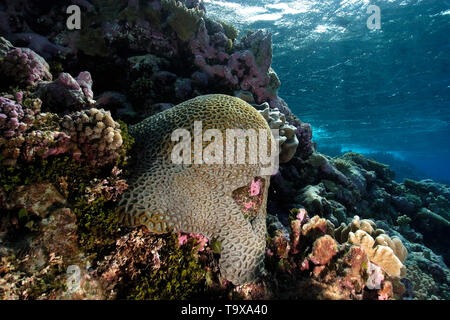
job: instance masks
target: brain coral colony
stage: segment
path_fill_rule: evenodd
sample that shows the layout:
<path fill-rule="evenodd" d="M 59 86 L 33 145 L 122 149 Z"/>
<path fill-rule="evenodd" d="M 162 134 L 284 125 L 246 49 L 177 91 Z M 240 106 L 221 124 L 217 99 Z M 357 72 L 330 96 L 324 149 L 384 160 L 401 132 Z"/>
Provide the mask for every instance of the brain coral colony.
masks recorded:
<path fill-rule="evenodd" d="M 276 92 L 281 83 L 272 67 L 272 35 L 264 31 L 250 31 L 240 35 L 232 25 L 211 19 L 199 0 L 80 1 L 82 28 L 69 31 L 66 25 L 66 1 L 55 2 L 54 7 L 40 6 L 37 1 L 7 1 L 1 8 L 0 51 L 0 299 L 190 299 L 195 298 L 282 299 L 450 299 L 449 276 L 450 189 L 431 180 L 395 182 L 389 167 L 351 152 L 333 159 L 316 151 L 310 126 L 295 116 Z M 243 163 L 235 165 L 175 164 L 169 158 L 175 146 L 170 134 L 177 129 L 195 130 L 197 120 L 207 129 L 216 129 L 223 134 L 228 129 L 280 130 L 278 136 L 269 135 L 271 144 L 279 144 L 279 170 L 273 173 L 262 173 L 259 164 Z"/>

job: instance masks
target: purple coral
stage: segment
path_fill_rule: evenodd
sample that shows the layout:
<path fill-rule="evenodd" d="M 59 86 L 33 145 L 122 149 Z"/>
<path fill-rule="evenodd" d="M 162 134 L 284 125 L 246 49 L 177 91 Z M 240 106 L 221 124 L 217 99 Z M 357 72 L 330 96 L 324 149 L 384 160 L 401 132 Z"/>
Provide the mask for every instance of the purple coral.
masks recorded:
<path fill-rule="evenodd" d="M 4 97 L 0 97 L 0 145 L 2 148 L 2 155 L 5 157 L 4 164 L 9 165 L 14 165 L 21 156 L 26 161 L 31 161 L 36 155 L 42 158 L 67 152 L 70 137 L 62 132 L 49 130 L 34 130 L 30 132 L 32 125 L 36 119 L 42 123 L 46 122 L 46 116 L 34 116 L 34 112 L 30 109 L 23 109 L 21 105 L 11 100 Z"/>
<path fill-rule="evenodd" d="M 79 74 L 76 79 L 77 82 L 81 88 L 85 96 L 89 103 L 94 103 L 93 98 L 93 93 L 92 89 L 93 81 L 91 75 L 88 71 L 84 71 Z"/>
<path fill-rule="evenodd" d="M 9 99 L 4 97 L 0 97 L 0 135 L 7 138 L 10 138 L 14 136 L 19 135 L 26 131 L 33 121 L 33 117 L 32 112 L 26 109 L 24 112 L 22 106 L 13 101 Z"/>
<path fill-rule="evenodd" d="M 89 110 L 70 114 L 61 119 L 57 114 L 43 113 L 35 115 L 33 110 L 23 107 L 14 101 L 4 97 L 0 97 L 0 146 L 2 150 L 3 161 L 4 165 L 15 165 L 19 158 L 28 162 L 37 157 L 42 158 L 68 153 L 77 159 L 84 161 L 94 166 L 102 166 L 110 163 L 120 156 L 120 148 L 123 143 L 119 124 L 112 119 L 110 112 L 93 108 Z M 122 183 L 110 183 L 106 185 L 101 183 L 95 188 L 103 192 L 114 193 L 116 189 L 120 191 L 127 187 Z M 69 76 L 67 86 L 78 86 L 78 83 Z M 110 188 L 112 184 L 114 191 Z"/>
<path fill-rule="evenodd" d="M 206 28 L 203 23 L 198 30 L 197 37 L 190 42 L 190 48 L 195 57 L 195 63 L 200 69 L 211 77 L 217 76 L 225 80 L 227 85 L 250 91 L 254 94 L 257 102 L 262 103 L 276 98 L 276 89 L 278 88 L 276 75 L 270 67 L 272 58 L 272 41 L 270 33 L 260 31 L 253 33 L 248 33 L 237 47 L 238 50 L 230 55 L 225 52 L 225 47 L 227 43 L 226 37 L 221 31 L 210 37 Z M 210 64 L 209 61 L 215 61 Z"/>
<path fill-rule="evenodd" d="M 14 83 L 30 86 L 34 86 L 43 81 L 52 81 L 52 76 L 49 70 L 49 66 L 45 60 L 31 49 L 25 48 L 14 48 L 9 51 L 0 63 L 0 70 L 6 77 L 6 78 Z"/>
<path fill-rule="evenodd" d="M 75 79 L 69 73 L 61 73 L 55 81 L 51 82 L 43 82 L 39 84 L 38 94 L 48 107 L 53 111 L 67 113 L 73 111 L 86 109 L 94 104 L 92 88 L 93 81 L 89 72 L 85 71 L 80 73 Z"/>
<path fill-rule="evenodd" d="M 210 35 L 206 27 L 205 23 L 201 23 L 195 38 L 191 39 L 189 46 L 194 58 L 194 64 L 200 69 L 201 73 L 195 73 L 194 83 L 207 84 L 209 80 L 203 76 L 200 80 L 196 79 L 200 74 L 205 75 L 210 79 L 220 79 L 225 86 L 250 92 L 254 95 L 255 102 L 261 104 L 267 101 L 271 108 L 277 108 L 286 116 L 286 120 L 297 128 L 296 135 L 300 143 L 296 153 L 305 160 L 313 151 L 312 132 L 310 125 L 302 122 L 291 112 L 284 100 L 277 96 L 277 92 L 280 82 L 276 74 L 271 68 L 272 56 L 272 41 L 271 34 L 264 31 L 250 32 L 242 38 L 240 42 L 236 44 L 233 52 L 227 53 L 227 40 L 220 27 L 215 27 L 214 34 Z"/>
<path fill-rule="evenodd" d="M 69 149 L 70 137 L 66 134 L 62 132 L 54 131 L 45 131 L 35 130 L 26 135 L 25 140 L 23 151 L 23 156 L 26 161 L 32 161 L 34 157 L 38 156 L 45 159 L 47 157 L 66 153 Z"/>

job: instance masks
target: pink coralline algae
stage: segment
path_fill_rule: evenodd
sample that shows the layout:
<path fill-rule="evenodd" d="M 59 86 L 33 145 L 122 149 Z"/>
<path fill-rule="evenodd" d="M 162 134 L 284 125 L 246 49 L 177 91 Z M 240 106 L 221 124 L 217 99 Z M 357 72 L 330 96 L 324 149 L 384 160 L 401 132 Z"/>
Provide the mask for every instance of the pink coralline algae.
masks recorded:
<path fill-rule="evenodd" d="M 250 195 L 253 196 L 257 196 L 260 192 L 260 185 L 261 181 L 258 179 L 254 179 L 251 184 L 250 191 Z"/>
<path fill-rule="evenodd" d="M 4 75 L 8 79 L 14 83 L 27 86 L 34 86 L 43 81 L 52 81 L 52 76 L 49 70 L 49 66 L 45 60 L 31 49 L 25 48 L 14 48 L 9 50 L 5 57 L 0 62 L 0 70 Z"/>
<path fill-rule="evenodd" d="M 23 156 L 26 161 L 31 161 L 37 156 L 44 159 L 48 157 L 66 153 L 69 149 L 70 138 L 67 134 L 63 132 L 53 131 L 47 131 L 35 130 L 26 135 L 24 147 L 23 152 Z"/>
<path fill-rule="evenodd" d="M 256 203 L 254 202 L 245 202 L 243 203 L 244 209 L 245 213 L 246 212 L 251 209 L 254 208 Z"/>
<path fill-rule="evenodd" d="M 233 191 L 233 198 L 239 206 L 243 213 L 246 218 L 253 218 L 257 215 L 263 199 L 264 194 L 265 193 L 261 191 L 264 189 L 264 181 L 260 178 L 254 178 L 251 183 L 246 186 Z"/>
<path fill-rule="evenodd" d="M 189 242 L 190 238 L 194 240 L 196 244 L 196 248 L 198 252 L 203 252 L 208 244 L 208 238 L 207 238 L 201 234 L 189 233 L 178 233 L 178 246 L 180 247 L 184 245 Z"/>
<path fill-rule="evenodd" d="M 185 234 L 181 234 L 183 235 L 179 235 L 178 240 L 178 245 L 181 246 L 185 244 L 185 242 L 186 244 L 188 240 L 188 236 Z"/>
<path fill-rule="evenodd" d="M 119 195 L 121 195 L 128 187 L 128 185 L 124 179 L 120 179 L 121 170 L 119 170 L 116 166 L 111 170 L 111 174 L 108 178 L 100 179 L 94 178 L 91 182 L 90 186 L 86 187 L 86 193 L 87 203 L 89 204 L 101 197 L 108 201 L 116 201 Z"/>

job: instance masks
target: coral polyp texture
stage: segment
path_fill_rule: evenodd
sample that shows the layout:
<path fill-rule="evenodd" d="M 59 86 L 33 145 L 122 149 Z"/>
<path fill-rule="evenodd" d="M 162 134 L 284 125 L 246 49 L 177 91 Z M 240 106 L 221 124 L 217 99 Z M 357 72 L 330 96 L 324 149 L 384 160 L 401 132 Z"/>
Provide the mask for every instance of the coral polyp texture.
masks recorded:
<path fill-rule="evenodd" d="M 39 55 L 30 49 L 28 48 L 12 48 L 0 62 L 0 70 L 4 76 L 15 84 L 27 86 L 36 86 L 39 82 L 44 81 L 52 80 L 52 76 L 49 70 L 49 66 L 45 60 Z"/>
<path fill-rule="evenodd" d="M 221 272 L 224 277 L 237 285 L 253 279 L 261 267 L 264 255 L 266 230 L 265 225 L 267 190 L 269 186 L 269 176 L 260 176 L 264 184 L 260 191 L 253 180 L 261 175 L 262 165 L 245 160 L 244 164 L 176 164 L 172 162 L 171 155 L 176 143 L 170 139 L 172 134 L 176 129 L 185 129 L 191 131 L 187 144 L 194 146 L 194 121 L 201 121 L 204 130 L 200 132 L 201 138 L 207 129 L 217 129 L 223 136 L 223 156 L 226 151 L 226 129 L 243 129 L 266 130 L 269 145 L 274 143 L 270 130 L 266 121 L 256 110 L 241 99 L 224 95 L 207 95 L 195 98 L 145 120 L 129 129 L 135 140 L 138 160 L 133 167 L 133 176 L 128 180 L 129 188 L 122 197 L 120 205 L 127 214 L 123 219 L 127 224 L 134 225 L 142 224 L 157 232 L 162 232 L 170 229 L 202 234 L 211 239 L 218 239 L 222 247 L 220 262 Z M 250 195 L 263 197 L 260 202 L 255 200 L 256 214 L 247 216 L 244 208 L 233 197 L 233 192 L 248 185 Z M 200 147 L 205 152 L 208 144 L 204 143 Z M 193 158 L 197 156 L 192 150 Z"/>
<path fill-rule="evenodd" d="M 34 119 L 33 114 L 30 110 L 23 110 L 22 106 L 18 104 L 14 101 L 4 97 L 0 97 L 0 130 L 1 135 L 7 137 L 5 138 L 10 138 L 16 135 L 18 135 L 26 131 Z"/>
<path fill-rule="evenodd" d="M 81 111 L 65 116 L 61 121 L 61 126 L 70 136 L 74 144 L 73 155 L 77 158 L 82 158 L 93 165 L 100 165 L 111 162 L 119 157 L 120 148 L 123 142 L 119 123 L 115 122 L 111 116 L 111 112 L 100 109 L 92 108 L 85 111 Z"/>

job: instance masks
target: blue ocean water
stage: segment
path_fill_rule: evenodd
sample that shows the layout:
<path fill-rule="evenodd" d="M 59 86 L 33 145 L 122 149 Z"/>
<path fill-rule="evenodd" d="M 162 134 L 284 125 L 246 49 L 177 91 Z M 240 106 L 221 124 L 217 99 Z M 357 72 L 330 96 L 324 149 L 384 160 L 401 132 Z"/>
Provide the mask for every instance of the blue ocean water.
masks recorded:
<path fill-rule="evenodd" d="M 349 150 L 375 156 L 382 155 L 382 159 L 398 160 L 408 165 L 416 177 L 429 177 L 449 184 L 450 175 L 450 0 L 386 0 L 382 1 L 350 0 L 204 0 L 209 16 L 234 23 L 243 32 L 249 29 L 264 29 L 272 32 L 274 45 L 273 65 L 282 83 L 279 94 L 302 121 L 310 123 L 314 129 L 313 138 L 318 144 L 318 150 L 332 155 Z M 371 13 L 366 10 L 371 4 L 380 7 L 381 29 L 373 31 L 366 26 Z"/>

